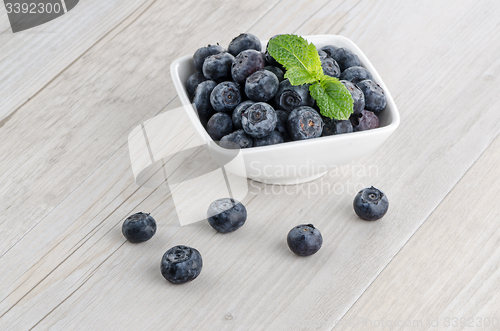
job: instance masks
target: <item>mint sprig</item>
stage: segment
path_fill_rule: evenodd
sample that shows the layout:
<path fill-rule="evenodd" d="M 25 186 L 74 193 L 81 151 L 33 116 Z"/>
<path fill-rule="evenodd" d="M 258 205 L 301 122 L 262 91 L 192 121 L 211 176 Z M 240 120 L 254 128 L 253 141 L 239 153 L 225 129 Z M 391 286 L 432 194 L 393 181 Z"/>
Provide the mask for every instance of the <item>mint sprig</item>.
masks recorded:
<path fill-rule="evenodd" d="M 286 71 L 285 78 L 289 79 L 290 83 L 294 85 L 312 84 L 309 87 L 311 96 L 316 100 L 321 112 L 323 116 L 340 120 L 347 120 L 353 111 L 353 100 L 351 94 L 343 84 L 336 78 L 325 75 L 323 72 L 320 59 L 315 45 L 296 35 L 286 34 L 276 36 L 269 41 L 267 50 L 272 57 L 278 62 L 285 67 Z"/>

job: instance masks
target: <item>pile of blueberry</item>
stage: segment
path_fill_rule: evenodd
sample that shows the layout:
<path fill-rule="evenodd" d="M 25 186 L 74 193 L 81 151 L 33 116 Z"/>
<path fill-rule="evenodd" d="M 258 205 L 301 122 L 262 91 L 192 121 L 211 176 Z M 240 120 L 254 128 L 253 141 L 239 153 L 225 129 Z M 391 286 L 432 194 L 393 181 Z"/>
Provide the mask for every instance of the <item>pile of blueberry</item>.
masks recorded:
<path fill-rule="evenodd" d="M 349 120 L 337 120 L 322 116 L 314 100 L 310 94 L 308 85 L 292 86 L 288 79 L 284 79 L 285 68 L 268 54 L 267 49 L 263 53 L 260 40 L 252 34 L 243 33 L 231 41 L 227 50 L 217 44 L 200 48 L 193 54 L 193 64 L 197 71 L 189 77 L 186 83 L 186 89 L 198 113 L 201 122 L 213 140 L 227 148 L 245 148 L 269 145 L 292 141 L 372 129 L 379 126 L 378 115 L 386 108 L 386 98 L 383 89 L 374 81 L 370 72 L 362 66 L 358 57 L 348 49 L 329 45 L 321 47 L 318 51 L 324 74 L 338 78 L 350 92 L 354 101 L 353 112 Z"/>
<path fill-rule="evenodd" d="M 194 248 L 182 245 L 177 245 L 166 251 L 161 260 L 160 270 L 164 278 L 173 284 L 182 284 L 194 280 L 201 272 L 203 264 L 202 257 L 199 251 Z M 247 210 L 241 202 L 231 198 L 223 198 L 212 202 L 207 211 L 207 221 L 217 231 L 221 233 L 227 233 L 235 231 L 243 226 L 247 218 Z M 374 221 L 380 219 L 386 214 L 389 204 L 385 194 L 372 186 L 361 190 L 354 199 L 353 206 L 356 214 L 361 218 L 368 221 Z M 287 236 L 287 244 L 291 251 L 300 256 L 309 256 L 314 254 L 321 248 L 323 241 L 320 231 L 311 224 L 301 224 L 291 229 Z M 129 242 L 136 243 L 144 242 L 152 238 L 157 228 L 156 222 L 150 214 L 140 212 L 127 217 L 122 226 L 122 233 Z"/>

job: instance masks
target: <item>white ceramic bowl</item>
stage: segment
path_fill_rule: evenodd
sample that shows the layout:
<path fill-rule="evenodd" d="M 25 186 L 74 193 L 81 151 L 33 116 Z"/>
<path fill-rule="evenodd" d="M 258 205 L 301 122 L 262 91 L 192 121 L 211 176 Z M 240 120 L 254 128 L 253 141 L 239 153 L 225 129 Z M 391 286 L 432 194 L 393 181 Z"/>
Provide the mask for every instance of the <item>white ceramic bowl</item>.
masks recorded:
<path fill-rule="evenodd" d="M 269 184 L 297 184 L 317 179 L 333 168 L 349 163 L 354 160 L 373 152 L 395 131 L 400 122 L 400 117 L 392 96 L 378 73 L 365 55 L 356 44 L 347 38 L 335 35 L 314 35 L 303 37 L 319 48 L 326 45 L 333 45 L 347 48 L 358 56 L 363 66 L 371 72 L 375 81 L 384 89 L 387 100 L 386 109 L 379 115 L 380 127 L 370 130 L 284 143 L 275 145 L 251 148 L 241 150 L 245 166 L 237 165 L 226 165 L 226 170 L 234 174 Z M 209 144 L 211 155 L 216 159 L 224 159 L 228 150 L 220 147 L 214 143 L 200 122 L 195 109 L 189 99 L 185 86 L 188 77 L 196 71 L 192 63 L 192 55 L 188 55 L 174 61 L 171 65 L 171 75 L 180 99 L 186 110 L 191 121 L 197 132 Z M 263 41 L 263 50 L 268 42 Z"/>

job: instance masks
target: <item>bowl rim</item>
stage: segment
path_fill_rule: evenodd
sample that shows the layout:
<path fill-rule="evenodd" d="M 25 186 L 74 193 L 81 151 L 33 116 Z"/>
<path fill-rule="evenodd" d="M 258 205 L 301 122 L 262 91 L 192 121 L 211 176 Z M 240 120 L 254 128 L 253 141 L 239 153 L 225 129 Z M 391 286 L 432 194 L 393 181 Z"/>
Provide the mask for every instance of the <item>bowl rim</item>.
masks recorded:
<path fill-rule="evenodd" d="M 328 140 L 334 140 L 340 142 L 354 138 L 367 138 L 371 136 L 385 134 L 389 135 L 393 133 L 400 124 L 400 117 L 398 109 L 389 90 L 375 68 L 363 52 L 353 41 L 346 37 L 338 35 L 308 35 L 302 37 L 310 42 L 315 43 L 309 39 L 329 39 L 334 38 L 348 44 L 349 49 L 359 57 L 363 66 L 369 70 L 375 80 L 383 89 L 386 95 L 387 103 L 390 107 L 385 108 L 390 111 L 392 121 L 385 126 L 369 130 L 353 132 L 345 134 L 327 136 L 272 145 L 262 146 L 255 148 L 246 148 L 239 151 L 246 156 L 249 156 L 263 152 L 269 152 L 299 147 L 305 147 L 320 143 L 324 143 Z M 201 123 L 192 102 L 190 101 L 185 87 L 185 83 L 181 82 L 178 70 L 182 64 L 192 58 L 193 54 L 189 54 L 178 58 L 172 62 L 170 67 L 171 75 L 179 97 L 184 107 L 189 107 L 188 115 L 197 132 L 215 149 L 226 150 L 215 143 Z M 267 45 L 268 40 L 261 41 L 263 46 Z"/>

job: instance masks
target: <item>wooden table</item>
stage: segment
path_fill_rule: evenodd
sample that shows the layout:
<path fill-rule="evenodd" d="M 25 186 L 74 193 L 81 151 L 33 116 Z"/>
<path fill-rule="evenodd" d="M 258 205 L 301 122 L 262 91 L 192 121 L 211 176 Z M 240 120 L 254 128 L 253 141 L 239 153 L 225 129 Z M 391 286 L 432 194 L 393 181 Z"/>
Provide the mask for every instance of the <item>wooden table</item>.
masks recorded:
<path fill-rule="evenodd" d="M 500 186 L 500 88 L 500 3 L 496 1 L 374 1 L 280 0 L 228 1 L 86 0 L 61 18 L 24 32 L 12 34 L 4 9 L 0 9 L 0 236 L 0 330 L 371 330 L 431 330 L 500 329 L 500 224 L 497 193 Z M 128 156 L 127 137 L 133 128 L 162 111 L 180 106 L 168 69 L 173 60 L 211 42 L 227 45 L 234 36 L 246 31 L 265 39 L 279 33 L 312 34 L 340 34 L 353 40 L 368 56 L 390 89 L 401 114 L 401 126 L 377 152 L 321 179 L 331 185 L 340 183 L 344 190 L 310 195 L 299 189 L 296 194 L 274 193 L 266 185 L 256 184 L 245 202 L 250 216 L 244 228 L 229 235 L 218 234 L 205 222 L 180 227 L 170 194 L 164 189 L 140 187 L 135 183 Z M 187 285 L 173 286 L 162 279 L 159 269 L 162 253 L 176 244 L 192 245 L 202 252 L 205 263 L 200 277 Z M 356 188 L 373 185 L 382 189 L 390 199 L 390 211 L 378 222 L 363 222 L 354 215 L 351 204 Z M 284 238 L 292 225 L 312 222 L 322 231 L 325 246 L 311 258 L 300 258 L 289 252 Z M 139 211 L 152 212 L 158 222 L 158 232 L 149 242 L 136 245 L 128 243 L 121 234 L 121 224 L 129 214 Z M 376 171 L 358 172 L 369 165 Z"/>

